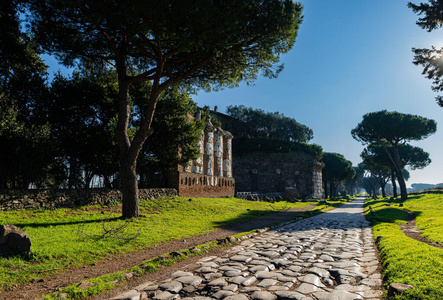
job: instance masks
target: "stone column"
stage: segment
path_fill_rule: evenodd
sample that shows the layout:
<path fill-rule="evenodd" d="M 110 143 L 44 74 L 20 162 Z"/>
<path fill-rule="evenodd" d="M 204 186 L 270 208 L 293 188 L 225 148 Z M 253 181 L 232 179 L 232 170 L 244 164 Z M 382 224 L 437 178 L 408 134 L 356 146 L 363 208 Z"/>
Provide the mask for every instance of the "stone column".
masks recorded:
<path fill-rule="evenodd" d="M 199 155 L 196 161 L 195 162 L 195 166 L 193 166 L 193 168 L 192 172 L 198 174 L 203 174 L 203 165 L 204 147 L 204 140 L 205 132 L 204 130 L 199 141 L 197 144 L 197 148 L 199 149 Z"/>
<path fill-rule="evenodd" d="M 223 176 L 223 145 L 223 136 L 221 132 L 217 132 L 214 136 L 214 146 L 215 162 L 216 162 L 214 170 L 215 170 L 215 175 L 219 176 Z"/>
<path fill-rule="evenodd" d="M 229 133 L 225 136 L 224 141 L 224 146 L 223 159 L 224 157 L 223 166 L 224 176 L 227 177 L 232 177 L 232 135 Z"/>
<path fill-rule="evenodd" d="M 205 172 L 208 175 L 214 175 L 214 171 L 213 173 L 214 168 L 214 164 L 213 145 L 214 133 L 211 131 L 207 131 L 207 137 L 205 151 L 204 156 L 207 162 L 207 166 Z"/>

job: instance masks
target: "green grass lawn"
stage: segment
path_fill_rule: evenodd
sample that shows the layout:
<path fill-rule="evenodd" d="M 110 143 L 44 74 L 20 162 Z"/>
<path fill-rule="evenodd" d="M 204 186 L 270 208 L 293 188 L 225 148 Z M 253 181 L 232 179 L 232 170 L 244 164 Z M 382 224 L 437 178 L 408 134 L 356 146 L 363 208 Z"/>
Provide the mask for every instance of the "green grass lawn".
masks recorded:
<path fill-rule="evenodd" d="M 157 199 L 140 202 L 140 211 L 143 217 L 127 221 L 120 219 L 121 211 L 120 205 L 112 207 L 91 206 L 72 209 L 13 211 L 0 211 L 0 224 L 13 224 L 27 231 L 32 241 L 32 252 L 28 255 L 0 257 L 0 287 L 4 288 L 14 284 L 27 282 L 31 279 L 39 279 L 51 272 L 37 272 L 53 269 L 74 267 L 94 262 L 114 254 L 128 252 L 152 246 L 175 239 L 179 239 L 215 230 L 221 226 L 293 207 L 303 207 L 312 204 L 308 202 L 289 203 L 285 202 L 272 203 L 247 201 L 234 198 L 194 198 L 189 202 L 189 198 L 171 197 Z M 113 230 L 117 230 L 118 234 L 113 234 Z"/>
<path fill-rule="evenodd" d="M 392 298 L 394 299 L 443 299 L 443 250 L 426 244 L 407 237 L 402 232 L 399 225 L 406 223 L 407 214 L 404 210 L 412 211 L 416 216 L 416 224 L 422 231 L 422 235 L 435 242 L 443 242 L 443 213 L 442 209 L 443 199 L 443 194 L 422 194 L 418 195 L 410 195 L 408 200 L 402 203 L 400 199 L 366 200 L 366 212 L 367 218 L 374 221 L 373 233 L 376 239 L 380 237 L 379 247 L 383 265 L 383 270 L 386 286 L 390 283 L 404 283 L 413 285 L 414 289 L 407 291 L 403 294 Z M 373 210 L 375 215 L 370 214 L 369 205 Z"/>

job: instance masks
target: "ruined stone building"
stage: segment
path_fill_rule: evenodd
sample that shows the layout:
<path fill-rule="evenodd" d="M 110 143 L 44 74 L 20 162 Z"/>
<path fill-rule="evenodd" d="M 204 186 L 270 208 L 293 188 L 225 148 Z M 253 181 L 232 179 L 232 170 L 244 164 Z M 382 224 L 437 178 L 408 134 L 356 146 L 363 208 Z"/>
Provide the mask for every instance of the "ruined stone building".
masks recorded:
<path fill-rule="evenodd" d="M 176 170 L 172 171 L 169 176 L 169 180 L 170 186 L 176 188 L 179 196 L 190 197 L 215 197 L 234 196 L 235 190 L 235 181 L 232 175 L 232 141 L 233 137 L 229 131 L 226 131 L 219 127 L 214 126 L 211 122 L 209 117 L 197 147 L 200 149 L 200 155 L 197 160 L 189 162 L 189 165 L 185 168 L 179 165 Z"/>
<path fill-rule="evenodd" d="M 303 151 L 281 152 L 259 151 L 259 148 L 252 151 L 245 152 L 241 151 L 235 151 L 236 148 L 234 144 L 234 148 L 232 161 L 233 175 L 236 181 L 235 188 L 235 192 L 247 192 L 264 194 L 273 193 L 278 193 L 289 197 L 304 198 L 302 197 L 322 198 L 323 194 L 322 179 L 322 174 L 323 164 L 318 161 L 314 155 Z M 216 108 L 209 114 L 221 122 L 223 130 L 227 129 L 235 135 L 233 136 L 241 135 L 242 129 L 242 122 L 228 115 L 218 112 Z"/>

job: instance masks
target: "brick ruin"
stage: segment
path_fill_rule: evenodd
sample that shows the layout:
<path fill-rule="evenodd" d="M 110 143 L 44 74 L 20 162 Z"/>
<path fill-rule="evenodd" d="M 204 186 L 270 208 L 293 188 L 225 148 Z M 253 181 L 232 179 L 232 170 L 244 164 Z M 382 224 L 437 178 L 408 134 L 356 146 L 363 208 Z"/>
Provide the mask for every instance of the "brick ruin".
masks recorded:
<path fill-rule="evenodd" d="M 176 170 L 170 172 L 169 179 L 170 186 L 176 188 L 179 196 L 188 197 L 215 197 L 234 196 L 235 190 L 235 181 L 232 175 L 232 141 L 233 137 L 231 133 L 213 125 L 209 117 L 206 121 L 206 126 L 203 132 L 200 140 L 197 146 L 200 150 L 200 155 L 197 160 L 191 161 L 187 167 L 179 165 Z"/>

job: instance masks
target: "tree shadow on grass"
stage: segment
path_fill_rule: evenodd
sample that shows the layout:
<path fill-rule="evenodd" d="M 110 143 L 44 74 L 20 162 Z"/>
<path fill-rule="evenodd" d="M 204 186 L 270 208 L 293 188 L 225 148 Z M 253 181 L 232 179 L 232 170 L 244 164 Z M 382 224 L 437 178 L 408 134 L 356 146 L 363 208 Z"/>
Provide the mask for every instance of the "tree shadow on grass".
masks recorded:
<path fill-rule="evenodd" d="M 396 205 L 402 205 L 405 201 L 416 199 L 420 196 L 412 195 L 407 198 L 409 199 L 404 201 L 400 198 L 390 199 L 374 199 L 370 201 L 365 201 L 365 207 L 371 209 L 371 207 L 375 207 L 374 212 L 367 217 L 372 221 L 378 222 L 397 223 L 407 222 L 411 220 L 411 213 L 416 217 L 423 213 L 420 211 L 415 211 L 412 213 L 408 211 L 402 206 L 393 206 Z M 376 207 L 380 205 L 380 204 L 384 206 L 383 208 Z"/>
<path fill-rule="evenodd" d="M 107 218 L 92 220 L 83 220 L 67 222 L 55 222 L 35 223 L 19 223 L 13 224 L 20 228 L 26 227 L 37 228 L 44 228 L 52 226 L 74 225 L 79 224 L 83 224 L 100 223 L 104 221 L 112 221 L 121 220 L 123 221 L 128 220 L 121 217 L 115 217 L 111 218 Z"/>

